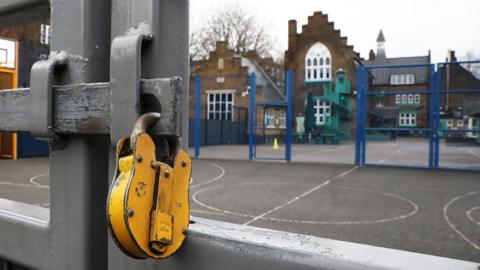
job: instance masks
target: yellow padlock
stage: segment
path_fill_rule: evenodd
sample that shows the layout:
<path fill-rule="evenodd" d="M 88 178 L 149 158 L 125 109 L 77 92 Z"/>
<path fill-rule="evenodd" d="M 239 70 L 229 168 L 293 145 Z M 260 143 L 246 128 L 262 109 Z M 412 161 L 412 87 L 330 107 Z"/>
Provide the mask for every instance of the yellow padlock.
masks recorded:
<path fill-rule="evenodd" d="M 161 115 L 157 113 L 148 113 L 143 115 L 137 120 L 130 137 L 121 139 L 117 146 L 117 168 L 114 179 L 110 189 L 107 204 L 107 213 L 109 229 L 113 239 L 121 250 L 129 256 L 140 259 L 153 258 L 159 259 L 168 257 L 178 250 L 185 238 L 185 233 L 188 228 L 190 215 L 188 194 L 191 171 L 191 160 L 185 151 L 179 150 L 164 161 L 156 161 L 155 143 L 146 131 L 147 127 L 153 125 Z"/>

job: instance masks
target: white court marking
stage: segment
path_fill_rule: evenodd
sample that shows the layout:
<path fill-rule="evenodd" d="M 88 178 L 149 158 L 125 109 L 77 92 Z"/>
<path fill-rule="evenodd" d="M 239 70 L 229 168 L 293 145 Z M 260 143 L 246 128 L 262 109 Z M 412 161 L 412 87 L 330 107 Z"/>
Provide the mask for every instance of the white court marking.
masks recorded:
<path fill-rule="evenodd" d="M 25 187 L 34 188 L 38 188 L 38 186 L 32 184 L 28 184 L 18 183 L 6 181 L 0 181 L 0 185 L 12 186 Z"/>
<path fill-rule="evenodd" d="M 459 200 L 472 195 L 479 194 L 480 192 L 480 191 L 474 191 L 456 197 L 451 200 L 444 206 L 443 211 L 443 216 L 447 223 L 451 228 L 456 233 L 468 243 L 475 248 L 475 249 L 480 250 L 480 246 L 471 240 L 460 231 L 450 220 L 447 214 L 448 208 L 454 203 Z"/>
<path fill-rule="evenodd" d="M 480 226 L 480 221 L 475 220 L 472 216 L 472 212 L 479 210 L 480 210 L 480 206 L 475 206 L 477 207 L 474 207 L 467 211 L 466 214 L 469 219 L 476 224 Z"/>
<path fill-rule="evenodd" d="M 207 162 L 210 164 L 216 167 L 221 170 L 220 174 L 213 178 L 209 180 L 196 184 L 190 186 L 190 188 L 194 188 L 200 186 L 212 183 L 217 181 L 221 179 L 225 174 L 225 169 L 221 166 L 215 163 Z M 193 181 L 193 178 L 191 178 L 191 181 Z"/>
<path fill-rule="evenodd" d="M 468 149 L 467 152 L 474 156 L 478 158 L 480 158 L 480 155 L 476 153 L 470 149 Z"/>
<path fill-rule="evenodd" d="M 384 158 L 379 161 L 379 164 L 382 164 L 390 158 L 397 154 L 400 149 L 400 147 L 398 147 L 393 151 L 388 155 L 388 156 Z"/>
<path fill-rule="evenodd" d="M 310 224 L 333 225 L 343 225 L 364 224 L 383 223 L 405 219 L 414 215 L 418 212 L 419 208 L 414 202 L 401 196 L 379 191 L 348 186 L 335 185 L 335 187 L 348 189 L 352 189 L 364 192 L 367 192 L 375 194 L 379 194 L 406 202 L 413 207 L 411 211 L 405 214 L 393 217 L 373 220 L 328 221 L 308 220 L 298 220 L 278 218 L 268 217 L 264 216 L 257 219 L 279 222 L 289 223 Z M 205 208 L 222 214 L 223 215 L 231 215 L 253 219 L 258 216 L 251 215 L 249 214 L 236 212 L 215 207 L 205 204 L 198 199 L 198 195 L 216 188 L 220 186 L 214 186 L 212 187 L 206 188 L 199 190 L 193 194 L 192 199 L 195 202 Z M 266 185 L 272 183 L 260 182 L 256 182 L 254 183 L 244 183 L 239 185 L 245 185 L 249 184 L 258 185 Z M 287 182 L 289 183 L 274 183 L 277 184 L 282 184 L 297 185 L 294 183 Z M 338 176 L 341 177 L 345 176 L 348 172 L 344 172 Z M 321 185 L 325 185 L 324 181 Z"/>
<path fill-rule="evenodd" d="M 327 180 L 321 184 L 316 186 L 309 190 L 297 196 L 290 200 L 271 209 L 257 216 L 256 216 L 243 224 L 243 225 L 247 225 L 253 222 L 281 209 L 286 206 L 291 204 L 321 188 L 329 184 L 334 180 L 345 176 L 356 170 L 359 166 L 356 166 L 336 176 L 331 179 Z"/>
<path fill-rule="evenodd" d="M 40 184 L 37 182 L 35 181 L 38 179 L 42 177 L 48 176 L 50 174 L 48 173 L 44 173 L 42 174 L 41 174 L 34 176 L 29 179 L 29 182 L 39 188 L 45 188 L 49 189 L 49 186 L 48 185 L 44 185 Z"/>

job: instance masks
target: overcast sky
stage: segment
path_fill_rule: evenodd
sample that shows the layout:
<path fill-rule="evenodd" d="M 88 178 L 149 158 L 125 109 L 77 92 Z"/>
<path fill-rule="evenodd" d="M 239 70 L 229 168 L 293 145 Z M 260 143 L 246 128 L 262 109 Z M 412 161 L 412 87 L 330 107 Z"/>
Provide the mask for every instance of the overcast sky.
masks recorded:
<path fill-rule="evenodd" d="M 240 0 L 191 0 L 191 23 L 196 24 L 220 8 L 235 4 L 240 6 L 256 15 L 261 21 L 270 27 L 271 34 L 277 39 L 277 51 L 282 52 L 287 49 L 288 20 L 296 19 L 298 23 L 298 31 L 301 32 L 301 25 L 306 24 L 309 15 L 316 11 L 322 11 L 329 15 L 329 20 L 335 22 L 335 28 L 341 30 L 341 34 L 348 37 L 348 42 L 362 57 L 367 58 L 369 50 L 376 48 L 376 38 L 380 29 L 383 29 L 386 40 L 386 51 L 388 57 L 427 55 L 429 48 L 432 52 L 432 60 L 436 62 L 445 60 L 448 48 L 456 51 L 458 56 L 464 56 L 469 50 L 480 56 L 480 0 Z"/>

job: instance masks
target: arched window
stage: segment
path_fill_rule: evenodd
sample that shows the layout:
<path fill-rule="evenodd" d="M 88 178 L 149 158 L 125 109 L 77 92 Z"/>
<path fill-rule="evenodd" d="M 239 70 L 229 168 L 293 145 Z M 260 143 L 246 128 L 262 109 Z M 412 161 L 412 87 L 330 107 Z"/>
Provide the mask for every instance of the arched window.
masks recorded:
<path fill-rule="evenodd" d="M 317 41 L 308 51 L 305 60 L 305 75 L 306 81 L 331 81 L 331 55 L 329 49 L 323 44 Z"/>

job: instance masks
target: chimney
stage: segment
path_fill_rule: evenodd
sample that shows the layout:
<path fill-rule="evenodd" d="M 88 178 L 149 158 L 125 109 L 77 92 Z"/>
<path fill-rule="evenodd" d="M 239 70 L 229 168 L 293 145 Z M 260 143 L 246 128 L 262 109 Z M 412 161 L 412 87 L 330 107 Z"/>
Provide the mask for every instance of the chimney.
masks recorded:
<path fill-rule="evenodd" d="M 456 62 L 457 60 L 456 56 L 455 55 L 455 51 L 453 50 L 448 50 L 447 61 L 448 62 Z"/>
<path fill-rule="evenodd" d="M 295 20 L 289 20 L 288 23 L 288 50 L 291 51 L 295 51 L 296 49 L 296 45 L 297 27 L 297 21 Z"/>
<path fill-rule="evenodd" d="M 371 60 L 371 61 L 375 60 L 375 54 L 372 48 L 369 53 L 369 60 Z"/>

